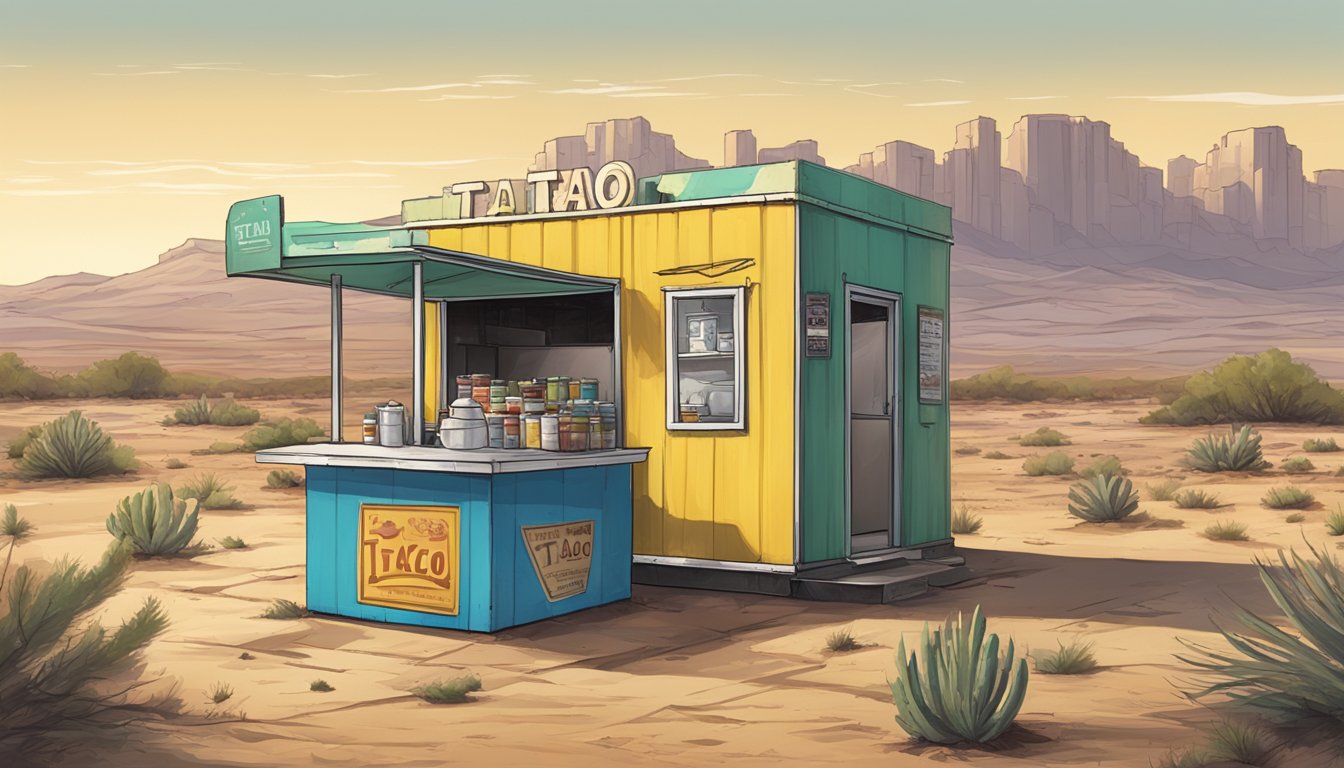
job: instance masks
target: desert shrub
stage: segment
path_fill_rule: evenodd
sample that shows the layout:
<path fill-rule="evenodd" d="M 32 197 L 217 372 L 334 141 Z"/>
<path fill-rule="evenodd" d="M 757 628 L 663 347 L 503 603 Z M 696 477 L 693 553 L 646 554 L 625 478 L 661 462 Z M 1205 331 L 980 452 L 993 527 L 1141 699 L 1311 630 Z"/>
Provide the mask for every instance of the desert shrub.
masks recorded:
<path fill-rule="evenodd" d="M 202 394 L 200 398 L 176 409 L 173 416 L 163 421 L 165 425 L 181 424 L 191 425 L 241 426 L 254 424 L 260 420 L 260 413 L 255 409 L 241 405 L 231 399 L 225 399 L 211 406 L 206 395 Z"/>
<path fill-rule="evenodd" d="M 108 474 L 123 474 L 137 466 L 130 447 L 114 444 L 110 436 L 105 435 L 97 423 L 85 418 L 80 411 L 74 410 L 65 416 L 43 425 L 39 434 L 25 448 L 19 463 L 19 471 L 26 476 L 38 478 L 82 478 Z"/>
<path fill-rule="evenodd" d="M 414 695 L 430 703 L 437 704 L 449 704 L 464 703 L 471 700 L 469 694 L 482 690 L 482 684 L 480 678 L 475 675 L 466 675 L 449 680 L 435 681 L 410 689 Z"/>
<path fill-rule="evenodd" d="M 334 687 L 321 678 L 310 682 L 310 691 L 317 692 L 331 692 L 335 690 Z"/>
<path fill-rule="evenodd" d="M 1304 509 L 1312 505 L 1315 500 L 1314 495 L 1308 491 L 1292 486 L 1287 486 L 1279 488 L 1272 488 L 1263 496 L 1261 501 L 1264 506 L 1273 509 Z"/>
<path fill-rule="evenodd" d="M 113 692 L 98 683 L 126 668 L 149 642 L 164 630 L 168 622 L 157 600 L 149 597 L 120 627 L 110 632 L 88 617 L 122 587 L 130 557 L 127 548 L 114 544 L 94 567 L 85 570 L 76 562 L 61 560 L 42 576 L 25 565 L 16 570 L 3 597 L 8 610 L 0 615 L 0 753 L 12 749 L 23 751 L 36 748 L 53 730 L 81 723 L 104 722 L 103 717 L 116 711 L 143 710 L 144 704 L 128 701 L 136 685 Z"/>
<path fill-rule="evenodd" d="M 304 484 L 304 480 L 302 476 L 292 470 L 278 469 L 268 473 L 266 481 L 268 487 L 277 489 L 298 487 Z"/>
<path fill-rule="evenodd" d="M 165 468 L 174 470 L 187 468 L 188 465 L 176 458 L 170 458 L 165 461 Z"/>
<path fill-rule="evenodd" d="M 1197 489 L 1185 489 L 1176 494 L 1173 498 L 1176 507 L 1183 509 L 1214 509 L 1223 505 L 1216 494 Z"/>
<path fill-rule="evenodd" d="M 1286 460 L 1281 463 L 1281 468 L 1285 473 L 1294 474 L 1302 474 L 1307 473 L 1315 469 L 1314 464 L 1308 459 L 1304 457 L 1294 457 Z"/>
<path fill-rule="evenodd" d="M 978 447 L 972 446 L 962 446 L 955 449 L 954 452 L 957 455 L 961 455 L 966 456 L 979 454 L 982 450 Z"/>
<path fill-rule="evenodd" d="M 1247 723 L 1223 721 L 1212 730 L 1208 742 L 1210 756 L 1218 760 L 1250 766 L 1266 766 L 1272 761 L 1280 747 L 1265 729 Z"/>
<path fill-rule="evenodd" d="M 56 380 L 25 364 L 15 352 L 0 353 L 0 398 L 43 399 L 58 397 L 64 394 L 61 384 Z"/>
<path fill-rule="evenodd" d="M 1289 632 L 1253 612 L 1241 610 L 1228 625 L 1218 628 L 1232 649 L 1216 650 L 1186 641 L 1191 654 L 1178 657 L 1210 677 L 1209 685 L 1193 694 L 1196 699 L 1211 695 L 1227 696 L 1236 704 L 1279 721 L 1332 720 L 1336 729 L 1344 724 L 1344 572 L 1335 557 L 1308 544 L 1314 559 L 1279 551 L 1279 565 L 1255 558 L 1261 582 L 1292 628 Z"/>
<path fill-rule="evenodd" d="M 1168 479 L 1145 486 L 1150 500 L 1155 501 L 1173 501 L 1181 486 L 1180 482 L 1176 480 Z"/>
<path fill-rule="evenodd" d="M 1029 433 L 1018 438 L 1019 444 L 1026 447 L 1051 447 L 1071 444 L 1069 440 L 1061 433 L 1056 430 L 1046 427 L 1040 427 L 1035 432 Z"/>
<path fill-rule="evenodd" d="M 240 538 L 232 536 L 226 536 L 223 538 L 218 540 L 220 545 L 224 549 L 242 549 L 248 546 L 245 541 Z"/>
<path fill-rule="evenodd" d="M 1056 476 L 1065 475 L 1073 471 L 1074 460 L 1063 452 L 1056 451 L 1042 456 L 1029 457 L 1023 464 L 1023 469 L 1028 476 Z"/>
<path fill-rule="evenodd" d="M 281 620 L 287 620 L 303 618 L 309 615 L 308 610 L 302 605 L 286 599 L 276 599 L 260 614 L 261 618 Z"/>
<path fill-rule="evenodd" d="M 1141 381 L 1130 378 L 1114 379 L 1094 379 L 1082 376 L 1066 377 L 1036 377 L 1018 373 L 1010 366 L 1005 365 L 950 383 L 950 397 L 955 400 L 984 400 L 1003 399 L 1021 402 L 1053 400 L 1100 400 L 1156 398 L 1163 402 L 1171 402 L 1182 390 L 1185 381 L 1184 377 L 1163 380 Z"/>
<path fill-rule="evenodd" d="M 1285 517 L 1285 522 L 1291 524 L 1304 522 L 1306 520 L 1306 516 L 1301 513 L 1291 513 Z"/>
<path fill-rule="evenodd" d="M 1228 435 L 1210 435 L 1206 438 L 1197 439 L 1189 450 L 1185 462 L 1191 469 L 1209 473 L 1227 471 L 1249 472 L 1267 468 L 1271 465 L 1264 460 L 1261 448 L 1261 435 L 1246 424 L 1239 430 L 1234 430 Z"/>
<path fill-rule="evenodd" d="M 1029 678 L 1026 658 L 1016 658 L 1012 639 L 1001 654 L 998 634 L 986 633 L 986 621 L 978 605 L 968 625 L 960 613 L 947 619 L 942 628 L 931 630 L 925 622 L 919 646 L 908 655 L 903 637 L 898 647 L 896 680 L 890 683 L 900 727 L 913 737 L 940 744 L 952 744 L 964 741 L 983 743 L 997 739 L 1011 726 L 1024 701 Z"/>
<path fill-rule="evenodd" d="M 17 460 L 22 458 L 26 448 L 34 440 L 41 435 L 46 425 L 38 425 L 29 427 L 22 432 L 7 445 L 7 454 L 8 458 Z"/>
<path fill-rule="evenodd" d="M 9 538 L 3 569 L 0 569 L 0 590 L 2 590 L 8 574 L 13 552 L 18 543 L 27 538 L 32 534 L 34 527 L 26 518 L 20 517 L 16 507 L 11 504 L 5 504 L 3 516 L 0 516 L 0 535 Z"/>
<path fill-rule="evenodd" d="M 1139 505 L 1139 497 L 1130 480 L 1122 477 L 1102 475 L 1075 483 L 1068 495 L 1069 500 L 1068 509 L 1071 514 L 1088 522 L 1107 522 L 1123 520 L 1137 510 Z"/>
<path fill-rule="evenodd" d="M 196 499 L 202 509 L 237 509 L 243 506 L 241 502 L 232 495 L 233 487 L 229 485 L 212 473 L 202 473 L 195 478 L 179 486 L 176 494 L 179 499 Z"/>
<path fill-rule="evenodd" d="M 1065 675 L 1083 674 L 1095 670 L 1098 665 L 1093 650 L 1093 644 L 1072 639 L 1067 645 L 1060 640 L 1058 649 L 1041 654 L 1035 658 L 1037 671 L 1044 674 Z"/>
<path fill-rule="evenodd" d="M 199 399 L 177 408 L 172 416 L 162 421 L 165 426 L 177 424 L 188 425 L 201 425 L 209 423 L 211 409 L 206 395 L 201 395 Z"/>
<path fill-rule="evenodd" d="M 828 636 L 826 642 L 826 650 L 835 653 L 840 653 L 854 651 L 861 647 L 859 642 L 857 641 L 849 630 L 837 630 Z"/>
<path fill-rule="evenodd" d="M 168 375 L 157 359 L 132 352 L 127 352 L 116 358 L 98 361 L 76 376 L 77 394 L 89 397 L 121 397 L 141 399 L 162 397 L 168 394 L 165 387 Z"/>
<path fill-rule="evenodd" d="M 1141 420 L 1145 423 L 1187 425 L 1245 422 L 1280 422 L 1330 424 L 1344 423 L 1344 395 L 1319 378 L 1309 365 L 1294 362 L 1288 352 L 1272 349 L 1254 356 L 1231 356 L 1211 370 L 1194 375 L 1186 381 L 1183 393 L 1170 405 L 1153 412 Z"/>
<path fill-rule="evenodd" d="M 1014 458 L 1014 457 L 1000 451 L 995 450 L 983 454 L 984 458 L 992 460 L 1005 460 Z"/>
<path fill-rule="evenodd" d="M 968 535 L 978 533 L 984 524 L 982 516 L 975 514 L 967 504 L 960 504 L 953 510 L 951 518 L 951 527 L 952 533 L 960 535 Z"/>
<path fill-rule="evenodd" d="M 283 419 L 274 423 L 264 423 L 247 432 L 243 438 L 243 450 L 255 451 L 306 443 L 310 438 L 324 435 L 324 430 L 313 421 L 305 418 Z"/>
<path fill-rule="evenodd" d="M 1205 768 L 1216 760 L 1212 755 L 1205 751 L 1197 749 L 1188 749 L 1182 751 L 1172 750 L 1157 764 L 1157 768 Z"/>
<path fill-rule="evenodd" d="M 1119 476 L 1128 475 L 1129 471 L 1123 468 L 1119 459 L 1114 456 L 1104 456 L 1098 458 L 1079 472 L 1080 476 L 1086 479 L 1102 476 Z"/>
<path fill-rule="evenodd" d="M 1203 532 L 1204 536 L 1213 541 L 1248 541 L 1247 526 L 1235 521 L 1225 520 L 1216 522 L 1206 527 Z"/>
<path fill-rule="evenodd" d="M 122 499 L 118 504 L 115 512 L 107 517 L 106 528 L 115 538 L 128 542 L 135 554 L 148 557 L 198 554 L 206 549 L 206 545 L 191 541 L 197 531 L 198 521 L 197 503 L 174 498 L 173 489 L 167 483 L 157 482 L 140 492 Z"/>
<path fill-rule="evenodd" d="M 242 445 L 238 443 L 232 443 L 223 441 L 219 441 L 211 444 L 203 453 L 216 455 L 223 454 L 235 453 L 242 450 Z"/>
<path fill-rule="evenodd" d="M 1344 509 L 1340 509 L 1330 514 L 1325 521 L 1327 532 L 1330 536 L 1344 536 Z"/>
<path fill-rule="evenodd" d="M 1307 452 L 1316 452 L 1320 453 L 1329 452 L 1337 452 L 1341 450 L 1340 446 L 1336 442 L 1334 438 L 1327 438 L 1325 439 L 1307 439 L 1303 445 L 1303 450 Z"/>
<path fill-rule="evenodd" d="M 234 692 L 231 686 L 223 682 L 219 682 L 211 689 L 207 691 L 207 697 L 215 704 L 221 704 L 231 698 Z"/>

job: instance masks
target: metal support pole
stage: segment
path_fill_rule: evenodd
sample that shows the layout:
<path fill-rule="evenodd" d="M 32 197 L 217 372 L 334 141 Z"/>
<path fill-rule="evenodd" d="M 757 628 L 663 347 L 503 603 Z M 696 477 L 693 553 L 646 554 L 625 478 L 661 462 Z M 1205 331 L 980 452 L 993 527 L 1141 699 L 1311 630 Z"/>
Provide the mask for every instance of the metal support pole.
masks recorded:
<path fill-rule="evenodd" d="M 412 264 L 413 300 L 413 334 L 414 338 L 413 357 L 413 371 L 412 444 L 420 446 L 423 442 L 424 426 L 425 350 L 426 346 L 423 275 L 423 264 L 417 261 Z"/>
<path fill-rule="evenodd" d="M 452 401 L 455 391 L 455 381 L 449 374 L 451 365 L 448 356 L 448 323 L 447 319 L 448 301 L 438 301 L 438 329 L 440 370 L 439 375 L 439 410 L 448 408 Z M 437 421 L 437 412 L 434 416 Z"/>
<path fill-rule="evenodd" d="M 331 359 L 330 364 L 331 386 L 331 428 L 330 433 L 331 443 L 342 443 L 342 380 L 343 376 L 342 357 L 343 324 L 342 301 L 342 276 L 334 273 L 331 277 Z"/>

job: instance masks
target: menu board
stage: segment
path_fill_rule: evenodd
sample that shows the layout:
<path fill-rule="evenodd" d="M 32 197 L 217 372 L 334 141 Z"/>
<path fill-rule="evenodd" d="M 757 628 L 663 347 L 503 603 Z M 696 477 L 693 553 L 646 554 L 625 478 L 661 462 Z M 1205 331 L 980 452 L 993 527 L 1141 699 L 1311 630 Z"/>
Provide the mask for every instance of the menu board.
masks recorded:
<path fill-rule="evenodd" d="M 521 526 L 521 533 L 536 574 L 550 602 L 581 594 L 587 591 L 594 544 L 594 520 L 585 520 L 551 525 Z"/>
<path fill-rule="evenodd" d="M 805 356 L 809 358 L 830 358 L 830 298 L 828 293 L 807 293 L 805 303 Z"/>
<path fill-rule="evenodd" d="M 360 511 L 357 601 L 361 603 L 447 615 L 458 615 L 460 559 L 460 508 L 453 506 L 438 507 L 364 504 Z"/>
<path fill-rule="evenodd" d="M 945 399 L 944 373 L 945 367 L 945 316 L 943 310 L 930 307 L 920 306 L 918 310 L 918 344 L 919 398 L 921 403 L 943 403 Z"/>

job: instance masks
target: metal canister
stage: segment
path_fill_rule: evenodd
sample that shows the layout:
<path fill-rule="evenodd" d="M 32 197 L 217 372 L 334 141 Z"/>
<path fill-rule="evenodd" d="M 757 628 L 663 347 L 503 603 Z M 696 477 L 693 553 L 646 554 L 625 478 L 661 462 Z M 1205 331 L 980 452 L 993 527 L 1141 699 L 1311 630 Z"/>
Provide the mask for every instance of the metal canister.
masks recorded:
<path fill-rule="evenodd" d="M 616 408 L 614 403 L 606 402 L 597 403 L 599 413 L 602 418 L 602 440 L 601 447 L 605 449 L 613 449 L 617 447 L 616 418 Z"/>
<path fill-rule="evenodd" d="M 541 427 L 542 417 L 538 415 L 526 415 L 522 417 L 522 443 L 524 448 L 541 449 Z"/>
<path fill-rule="evenodd" d="M 507 449 L 516 449 L 520 447 L 520 419 L 518 415 L 506 414 L 503 418 L 503 447 Z"/>
<path fill-rule="evenodd" d="M 456 399 L 472 398 L 472 376 L 468 375 L 458 375 L 456 378 Z"/>
<path fill-rule="evenodd" d="M 541 414 L 546 412 L 546 405 L 544 399 L 528 398 L 523 398 L 522 403 L 523 414 Z"/>
<path fill-rule="evenodd" d="M 488 446 L 491 448 L 504 448 L 505 438 L 505 426 L 504 421 L 506 417 L 501 414 L 486 414 Z"/>
<path fill-rule="evenodd" d="M 585 415 L 564 414 L 559 417 L 560 450 L 564 452 L 581 452 L 588 450 L 589 434 L 589 417 Z"/>
<path fill-rule="evenodd" d="M 527 381 L 520 384 L 520 395 L 525 399 L 536 399 L 544 402 L 547 397 L 547 385 L 545 382 Z"/>
<path fill-rule="evenodd" d="M 404 406 L 394 401 L 390 401 L 386 404 L 376 406 L 379 444 L 388 447 L 401 447 L 405 445 L 406 415 Z"/>
<path fill-rule="evenodd" d="M 560 416 L 551 414 L 540 416 L 539 442 L 541 450 L 560 451 L 559 424 Z"/>
<path fill-rule="evenodd" d="M 473 385 L 471 398 L 480 404 L 487 413 L 491 411 L 490 386 L 488 385 L 483 386 L 477 385 Z"/>
<path fill-rule="evenodd" d="M 588 450 L 598 450 L 602 448 L 603 444 L 603 436 L 604 420 L 602 416 L 597 414 L 592 414 L 588 420 Z"/>
<path fill-rule="evenodd" d="M 578 379 L 570 379 L 568 386 L 568 399 L 575 400 L 581 399 L 582 380 Z"/>
<path fill-rule="evenodd" d="M 580 380 L 580 389 L 578 399 L 596 401 L 599 396 L 599 383 L 597 379 L 593 378 L 584 378 Z"/>

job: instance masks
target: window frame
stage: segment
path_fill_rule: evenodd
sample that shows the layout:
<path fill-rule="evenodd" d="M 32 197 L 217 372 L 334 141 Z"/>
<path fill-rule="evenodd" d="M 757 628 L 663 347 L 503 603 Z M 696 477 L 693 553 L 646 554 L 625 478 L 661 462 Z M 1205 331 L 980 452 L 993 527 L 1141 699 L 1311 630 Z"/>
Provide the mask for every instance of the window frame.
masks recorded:
<path fill-rule="evenodd" d="M 746 365 L 746 351 L 747 337 L 745 324 L 747 291 L 745 286 L 664 288 L 664 313 L 666 360 L 665 369 L 666 391 L 666 426 L 669 431 L 732 431 L 745 432 L 747 428 Z M 734 349 L 733 356 L 734 406 L 735 419 L 730 422 L 679 422 L 680 402 L 681 359 L 678 345 L 680 330 L 677 326 L 676 302 L 681 299 L 729 298 L 733 300 Z"/>

